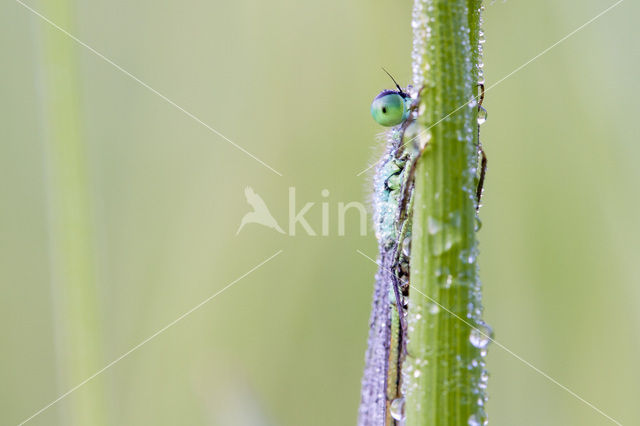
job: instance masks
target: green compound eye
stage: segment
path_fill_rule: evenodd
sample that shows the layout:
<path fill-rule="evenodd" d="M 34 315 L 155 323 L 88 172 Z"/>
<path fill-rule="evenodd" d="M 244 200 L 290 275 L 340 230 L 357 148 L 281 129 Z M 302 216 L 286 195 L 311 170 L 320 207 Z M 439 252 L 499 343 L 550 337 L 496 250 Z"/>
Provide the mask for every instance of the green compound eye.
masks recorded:
<path fill-rule="evenodd" d="M 373 101 L 371 107 L 371 113 L 375 121 L 384 126 L 389 127 L 398 125 L 406 120 L 409 112 L 406 103 L 405 98 L 395 91 L 382 91 Z"/>

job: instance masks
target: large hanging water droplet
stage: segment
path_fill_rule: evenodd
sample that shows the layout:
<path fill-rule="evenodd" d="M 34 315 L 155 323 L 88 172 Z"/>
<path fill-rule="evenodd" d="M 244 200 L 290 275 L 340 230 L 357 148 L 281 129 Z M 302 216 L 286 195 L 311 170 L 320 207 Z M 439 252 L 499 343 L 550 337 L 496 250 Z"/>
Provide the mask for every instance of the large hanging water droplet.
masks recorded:
<path fill-rule="evenodd" d="M 392 401 L 390 405 L 390 413 L 392 417 L 396 420 L 401 421 L 405 419 L 405 399 L 401 397 L 402 398 L 397 398 Z"/>
<path fill-rule="evenodd" d="M 488 115 L 486 108 L 480 107 L 477 114 L 477 121 L 478 125 L 481 125 L 486 122 Z"/>
<path fill-rule="evenodd" d="M 485 349 L 489 343 L 492 338 L 492 330 L 485 322 L 480 322 L 471 330 L 469 339 L 472 345 L 477 348 L 481 349 Z"/>
<path fill-rule="evenodd" d="M 482 222 L 480 218 L 476 215 L 475 220 L 475 232 L 479 232 L 482 227 Z"/>

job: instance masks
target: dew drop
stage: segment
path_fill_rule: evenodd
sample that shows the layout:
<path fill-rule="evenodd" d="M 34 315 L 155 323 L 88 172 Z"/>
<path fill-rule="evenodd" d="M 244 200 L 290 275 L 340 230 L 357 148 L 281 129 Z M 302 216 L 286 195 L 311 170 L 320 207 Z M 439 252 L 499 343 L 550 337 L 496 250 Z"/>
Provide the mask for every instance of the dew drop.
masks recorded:
<path fill-rule="evenodd" d="M 453 277 L 452 275 L 448 275 L 445 282 L 443 286 L 447 289 L 450 288 L 453 282 Z"/>
<path fill-rule="evenodd" d="M 402 244 L 402 251 L 405 256 L 408 257 L 410 256 L 411 248 L 411 237 L 406 237 Z"/>
<path fill-rule="evenodd" d="M 393 400 L 390 405 L 390 413 L 394 420 L 403 421 L 405 418 L 405 399 L 401 397 Z"/>
<path fill-rule="evenodd" d="M 468 250 L 463 250 L 460 254 L 460 258 L 463 262 L 467 264 L 471 264 L 476 260 L 477 254 L 477 250 L 473 248 L 472 248 Z"/>
<path fill-rule="evenodd" d="M 413 374 L 414 377 L 416 378 L 420 377 L 421 373 L 422 372 L 418 369 L 416 369 Z"/>
<path fill-rule="evenodd" d="M 433 235 L 439 233 L 442 229 L 442 222 L 435 218 L 431 216 L 428 219 L 428 230 L 429 234 Z"/>
<path fill-rule="evenodd" d="M 471 426 L 481 426 L 482 424 L 479 420 L 477 416 L 474 414 L 470 416 L 468 420 L 468 425 Z"/>
<path fill-rule="evenodd" d="M 472 345 L 477 348 L 481 349 L 485 349 L 489 343 L 492 337 L 492 330 L 488 325 L 483 322 L 479 322 L 476 327 L 471 330 L 469 339 Z"/>
<path fill-rule="evenodd" d="M 453 226 L 448 225 L 448 231 L 445 235 L 444 247 L 444 251 L 448 251 L 452 249 L 455 245 L 459 244 L 462 239 L 462 235 L 458 232 L 457 233 Z"/>
<path fill-rule="evenodd" d="M 481 107 L 480 108 L 478 111 L 477 117 L 477 121 L 478 125 L 481 125 L 486 122 L 488 115 L 488 114 L 485 108 Z"/>
<path fill-rule="evenodd" d="M 480 376 L 480 382 L 486 385 L 488 382 L 489 377 L 489 373 L 485 370 L 483 369 Z"/>
<path fill-rule="evenodd" d="M 443 276 L 444 274 L 448 274 L 449 272 L 449 268 L 447 267 L 443 267 L 439 266 L 435 271 L 435 275 L 439 278 Z"/>
<path fill-rule="evenodd" d="M 458 228 L 459 227 L 461 223 L 461 219 L 462 215 L 460 211 L 456 211 L 454 212 L 450 212 L 447 217 L 448 217 L 448 224 L 454 228 Z"/>
<path fill-rule="evenodd" d="M 440 309 L 440 308 L 437 304 L 433 303 L 429 303 L 429 309 L 428 309 L 430 314 L 435 315 L 439 313 Z"/>

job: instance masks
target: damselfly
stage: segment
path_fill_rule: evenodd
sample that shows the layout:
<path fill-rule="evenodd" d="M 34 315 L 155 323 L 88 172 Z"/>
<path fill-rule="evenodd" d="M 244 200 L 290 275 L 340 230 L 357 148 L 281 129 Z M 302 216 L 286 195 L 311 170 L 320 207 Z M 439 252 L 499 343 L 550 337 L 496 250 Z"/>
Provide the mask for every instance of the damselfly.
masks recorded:
<path fill-rule="evenodd" d="M 370 426 L 401 425 L 403 416 L 402 366 L 406 355 L 406 316 L 410 277 L 409 261 L 411 246 L 411 233 L 413 198 L 413 183 L 416 164 L 429 143 L 428 138 L 420 134 L 416 122 L 422 89 L 416 91 L 409 86 L 404 91 L 387 71 L 398 90 L 384 90 L 374 98 L 371 107 L 372 116 L 380 124 L 390 128 L 386 135 L 386 149 L 376 168 L 373 194 L 374 226 L 379 247 L 378 264 L 369 327 L 368 348 L 366 354 L 358 422 L 359 426 Z M 478 141 L 478 151 L 481 157 L 481 164 L 476 195 L 479 207 L 487 162 L 483 149 Z M 480 85 L 478 108 L 483 111 L 481 106 L 484 95 L 484 86 Z"/>

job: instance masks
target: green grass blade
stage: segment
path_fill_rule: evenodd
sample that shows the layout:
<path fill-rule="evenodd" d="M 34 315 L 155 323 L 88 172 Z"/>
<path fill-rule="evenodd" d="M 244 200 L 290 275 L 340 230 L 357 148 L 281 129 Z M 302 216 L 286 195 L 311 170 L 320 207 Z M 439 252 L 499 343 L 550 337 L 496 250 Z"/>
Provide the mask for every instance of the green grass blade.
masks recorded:
<path fill-rule="evenodd" d="M 454 0 L 415 0 L 413 21 L 414 35 L 413 69 L 415 86 L 424 87 L 418 121 L 423 139 L 430 141 L 416 169 L 409 311 L 409 334 L 408 355 L 404 369 L 406 388 L 406 424 L 410 426 L 465 425 L 483 424 L 486 417 L 483 407 L 485 399 L 485 379 L 483 355 L 486 339 L 472 337 L 473 325 L 482 331 L 480 286 L 477 273 L 476 210 L 475 198 L 477 158 L 477 107 L 470 100 L 477 92 L 480 54 L 478 48 L 480 17 L 480 1 Z"/>
<path fill-rule="evenodd" d="M 86 378 L 103 366 L 102 336 L 99 318 L 99 304 L 96 284 L 94 247 L 88 178 L 87 151 L 82 129 L 77 51 L 78 47 L 70 38 L 48 24 L 40 21 L 36 22 L 41 65 L 40 76 L 43 100 L 43 133 L 46 149 L 47 182 L 52 290 L 55 307 L 54 324 L 58 357 L 57 365 L 61 394 Z M 65 401 L 61 423 L 75 425 L 106 425 L 104 392 L 99 381 L 86 386 Z M 73 2 L 69 0 L 58 0 L 54 2 L 40 2 L 40 11 L 63 28 L 71 30 L 73 26 Z"/>

